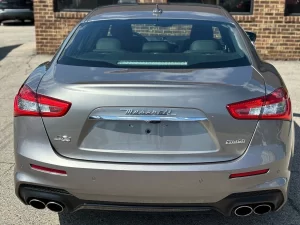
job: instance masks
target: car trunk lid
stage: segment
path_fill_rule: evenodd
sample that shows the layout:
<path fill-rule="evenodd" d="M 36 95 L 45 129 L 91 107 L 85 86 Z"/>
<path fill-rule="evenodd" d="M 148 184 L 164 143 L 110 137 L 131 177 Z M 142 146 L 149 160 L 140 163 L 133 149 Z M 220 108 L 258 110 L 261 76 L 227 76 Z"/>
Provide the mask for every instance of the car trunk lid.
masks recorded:
<path fill-rule="evenodd" d="M 55 151 L 62 155 L 70 158 L 95 161 L 137 163 L 208 163 L 232 160 L 242 155 L 249 145 L 257 124 L 257 120 L 237 120 L 231 117 L 226 108 L 227 104 L 258 97 L 265 95 L 264 80 L 251 66 L 213 69 L 175 70 L 96 68 L 92 67 L 78 67 L 59 64 L 50 68 L 43 78 L 39 87 L 38 93 L 73 103 L 71 109 L 63 118 L 43 118 L 44 124 L 51 142 Z"/>

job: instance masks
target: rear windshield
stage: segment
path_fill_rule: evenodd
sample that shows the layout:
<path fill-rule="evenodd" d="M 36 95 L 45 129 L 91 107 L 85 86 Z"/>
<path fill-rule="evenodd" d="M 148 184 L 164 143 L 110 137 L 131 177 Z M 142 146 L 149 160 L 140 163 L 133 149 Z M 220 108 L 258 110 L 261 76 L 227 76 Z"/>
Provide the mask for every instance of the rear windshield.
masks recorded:
<path fill-rule="evenodd" d="M 233 24 L 220 22 L 193 20 L 159 19 L 133 19 L 123 20 L 107 20 L 84 23 L 80 25 L 63 51 L 58 61 L 59 64 L 83 66 L 133 68 L 137 67 L 158 68 L 211 68 L 245 66 L 250 65 L 248 56 L 247 56 L 244 45 L 236 28 Z"/>

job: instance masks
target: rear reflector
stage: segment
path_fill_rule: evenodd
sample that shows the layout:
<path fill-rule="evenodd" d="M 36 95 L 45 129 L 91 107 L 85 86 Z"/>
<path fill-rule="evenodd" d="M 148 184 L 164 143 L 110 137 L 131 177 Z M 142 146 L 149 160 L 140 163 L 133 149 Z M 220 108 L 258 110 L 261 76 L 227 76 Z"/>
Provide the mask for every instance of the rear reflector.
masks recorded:
<path fill-rule="evenodd" d="M 240 173 L 231 174 L 229 177 L 230 179 L 235 178 L 247 177 L 252 176 L 265 174 L 269 172 L 269 169 L 265 169 L 263 170 L 252 171 L 248 172 Z"/>
<path fill-rule="evenodd" d="M 51 168 L 44 167 L 32 164 L 30 164 L 31 168 L 34 170 L 41 171 L 39 172 L 44 172 L 56 175 L 61 175 L 66 176 L 67 174 L 67 172 L 63 170 L 59 170 Z"/>
<path fill-rule="evenodd" d="M 32 116 L 53 117 L 61 117 L 65 115 L 71 107 L 71 103 L 61 100 L 42 95 L 36 93 L 31 89 L 28 86 L 24 85 L 20 90 L 18 94 L 16 95 L 14 103 L 14 117 L 21 116 Z"/>
<path fill-rule="evenodd" d="M 234 103 L 227 105 L 227 108 L 232 117 L 236 119 L 250 120 L 252 119 L 257 120 L 261 119 L 262 120 L 291 120 L 292 116 L 291 109 L 291 101 L 286 90 L 283 88 L 279 88 L 274 91 L 266 96 L 261 97 L 240 102 Z"/>

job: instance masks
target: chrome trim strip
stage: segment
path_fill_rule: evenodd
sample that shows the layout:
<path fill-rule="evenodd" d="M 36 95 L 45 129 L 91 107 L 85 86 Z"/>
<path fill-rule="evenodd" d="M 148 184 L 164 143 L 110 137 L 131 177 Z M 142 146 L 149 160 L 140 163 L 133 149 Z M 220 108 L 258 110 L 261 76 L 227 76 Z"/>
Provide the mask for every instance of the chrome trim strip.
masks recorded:
<path fill-rule="evenodd" d="M 97 203 L 93 204 L 87 203 L 88 204 L 81 205 L 74 210 L 75 212 L 83 209 L 98 210 L 119 211 L 123 211 L 144 212 L 190 212 L 209 211 L 213 209 L 211 207 L 201 206 L 189 206 L 191 207 L 185 206 L 182 207 L 178 206 L 148 206 L 138 205 L 136 206 L 118 205 L 100 204 L 102 203 L 97 204 Z"/>
<path fill-rule="evenodd" d="M 89 116 L 89 119 L 92 120 L 100 120 L 119 121 L 144 121 L 148 122 L 155 121 L 172 121 L 177 122 L 175 121 L 183 122 L 187 122 L 204 121 L 208 119 L 204 117 L 176 117 L 158 116 L 99 116 L 95 115 L 93 116 Z"/>

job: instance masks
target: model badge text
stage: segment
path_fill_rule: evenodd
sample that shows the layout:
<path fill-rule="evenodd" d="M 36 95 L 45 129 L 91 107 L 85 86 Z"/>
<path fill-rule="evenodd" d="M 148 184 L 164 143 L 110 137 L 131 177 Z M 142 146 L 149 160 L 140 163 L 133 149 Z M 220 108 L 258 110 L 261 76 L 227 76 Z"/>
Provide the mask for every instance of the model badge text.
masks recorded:
<path fill-rule="evenodd" d="M 71 137 L 70 137 L 66 135 L 58 135 L 60 136 L 56 136 L 54 139 L 55 141 L 70 142 L 71 141 Z"/>
<path fill-rule="evenodd" d="M 227 145 L 238 144 L 244 144 L 246 142 L 245 139 L 240 139 L 236 140 L 227 140 L 226 143 Z"/>

